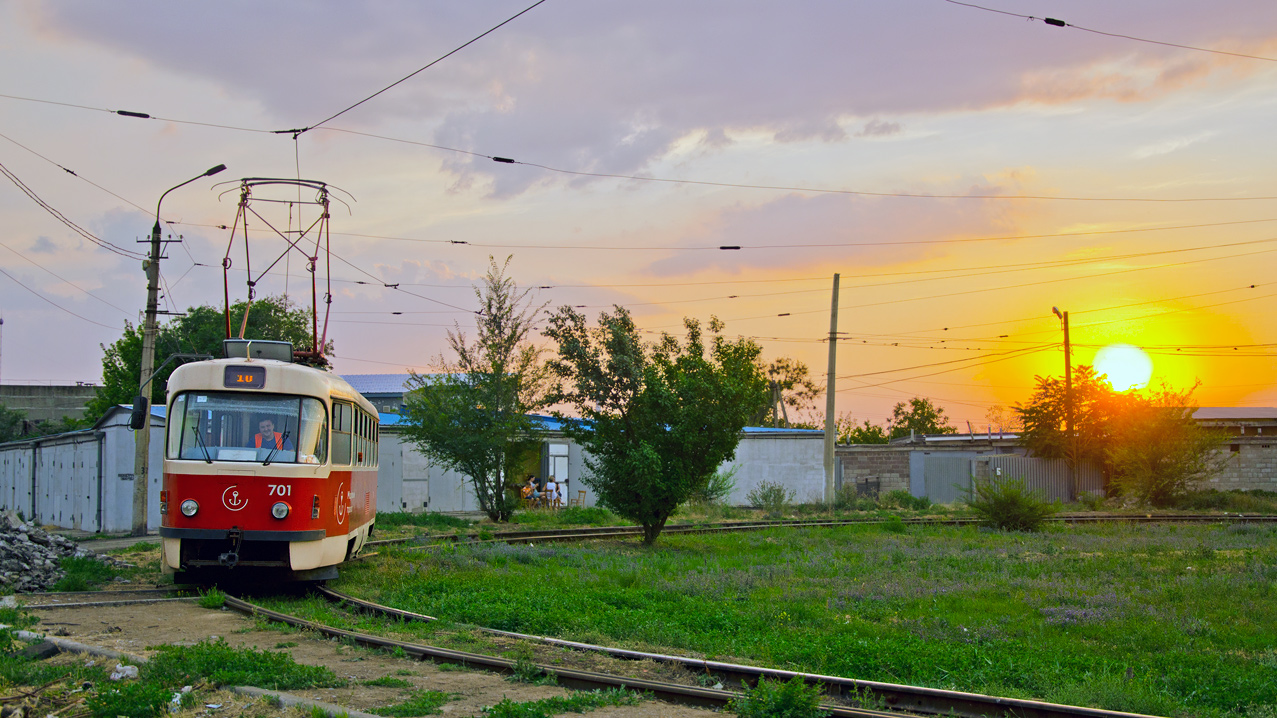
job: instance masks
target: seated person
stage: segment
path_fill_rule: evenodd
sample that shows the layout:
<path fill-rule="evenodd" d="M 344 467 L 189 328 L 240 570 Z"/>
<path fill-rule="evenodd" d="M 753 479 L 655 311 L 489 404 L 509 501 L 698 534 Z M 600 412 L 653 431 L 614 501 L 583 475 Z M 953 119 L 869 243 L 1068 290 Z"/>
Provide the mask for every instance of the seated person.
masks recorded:
<path fill-rule="evenodd" d="M 291 451 L 296 449 L 287 435 L 276 431 L 272 420 L 268 418 L 263 418 L 258 421 L 259 431 L 253 438 L 253 447 L 259 449 L 264 448 Z"/>
<path fill-rule="evenodd" d="M 535 476 L 529 474 L 527 482 L 524 486 L 521 487 L 521 494 L 524 498 L 533 499 L 539 498 L 543 495 L 538 489 L 536 482 Z"/>
<path fill-rule="evenodd" d="M 552 476 L 547 479 L 545 486 L 545 493 L 548 503 L 552 503 L 558 499 L 559 499 L 558 486 L 554 476 Z"/>

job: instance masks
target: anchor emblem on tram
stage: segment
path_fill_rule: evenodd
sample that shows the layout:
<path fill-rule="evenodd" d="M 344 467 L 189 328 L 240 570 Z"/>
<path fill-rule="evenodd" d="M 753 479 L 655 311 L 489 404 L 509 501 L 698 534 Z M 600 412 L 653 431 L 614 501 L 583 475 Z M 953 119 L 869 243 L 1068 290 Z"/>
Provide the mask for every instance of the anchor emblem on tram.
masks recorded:
<path fill-rule="evenodd" d="M 225 490 L 222 496 L 222 503 L 229 511 L 239 511 L 246 507 L 249 499 L 240 497 L 240 493 L 237 489 L 237 485 L 232 485 Z"/>

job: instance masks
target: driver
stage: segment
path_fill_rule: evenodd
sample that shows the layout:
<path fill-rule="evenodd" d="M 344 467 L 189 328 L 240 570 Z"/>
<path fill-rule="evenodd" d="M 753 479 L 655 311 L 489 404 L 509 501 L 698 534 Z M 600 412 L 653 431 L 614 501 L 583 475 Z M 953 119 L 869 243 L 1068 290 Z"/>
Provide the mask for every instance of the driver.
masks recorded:
<path fill-rule="evenodd" d="M 274 448 L 278 450 L 294 450 L 294 446 L 287 436 L 276 431 L 272 420 L 268 418 L 261 418 L 258 423 L 259 431 L 253 438 L 255 448 Z"/>

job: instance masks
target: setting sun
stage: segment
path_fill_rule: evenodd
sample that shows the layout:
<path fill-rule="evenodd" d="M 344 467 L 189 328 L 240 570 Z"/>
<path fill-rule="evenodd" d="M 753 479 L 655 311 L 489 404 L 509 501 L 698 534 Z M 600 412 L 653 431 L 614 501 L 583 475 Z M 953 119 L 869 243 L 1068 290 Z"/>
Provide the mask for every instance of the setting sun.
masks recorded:
<path fill-rule="evenodd" d="M 1133 388 L 1141 388 L 1147 385 L 1152 375 L 1152 362 L 1149 356 L 1138 347 L 1127 344 L 1113 344 L 1098 350 L 1094 360 L 1094 366 L 1098 374 L 1105 375 L 1115 391 L 1126 391 Z"/>

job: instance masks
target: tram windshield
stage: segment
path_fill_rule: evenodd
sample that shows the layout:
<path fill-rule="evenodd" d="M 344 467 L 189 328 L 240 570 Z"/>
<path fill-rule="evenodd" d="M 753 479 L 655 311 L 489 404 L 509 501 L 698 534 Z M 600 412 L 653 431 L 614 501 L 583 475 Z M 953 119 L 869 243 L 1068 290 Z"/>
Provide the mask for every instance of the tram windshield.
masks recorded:
<path fill-rule="evenodd" d="M 274 394 L 250 394 L 226 392 L 184 392 L 175 398 L 168 424 L 167 459 L 244 462 L 324 464 L 327 459 L 327 413 L 323 403 L 317 398 Z"/>

